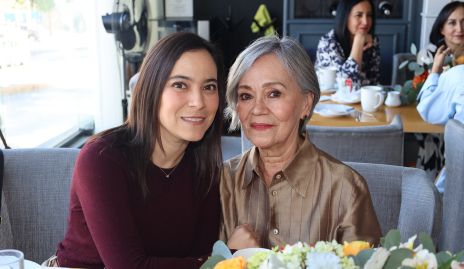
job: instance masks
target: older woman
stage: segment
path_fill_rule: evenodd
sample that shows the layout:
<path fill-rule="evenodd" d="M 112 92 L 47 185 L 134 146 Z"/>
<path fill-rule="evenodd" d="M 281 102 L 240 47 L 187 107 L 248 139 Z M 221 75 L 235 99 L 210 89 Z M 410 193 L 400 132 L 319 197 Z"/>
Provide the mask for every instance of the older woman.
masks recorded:
<path fill-rule="evenodd" d="M 315 105 L 319 99 L 320 92 L 313 66 L 303 47 L 290 38 L 266 37 L 255 41 L 239 55 L 230 70 L 226 95 L 232 120 L 231 129 L 237 128 L 241 124 L 244 132 L 255 146 L 240 156 L 231 159 L 226 162 L 220 186 L 223 216 L 221 236 L 223 240 L 227 240 L 230 248 L 238 249 L 256 246 L 268 247 L 294 243 L 298 241 L 313 243 L 319 240 L 334 240 L 340 241 L 365 240 L 377 244 L 381 233 L 366 183 L 362 177 L 349 167 L 315 147 L 300 131 L 312 112 Z"/>

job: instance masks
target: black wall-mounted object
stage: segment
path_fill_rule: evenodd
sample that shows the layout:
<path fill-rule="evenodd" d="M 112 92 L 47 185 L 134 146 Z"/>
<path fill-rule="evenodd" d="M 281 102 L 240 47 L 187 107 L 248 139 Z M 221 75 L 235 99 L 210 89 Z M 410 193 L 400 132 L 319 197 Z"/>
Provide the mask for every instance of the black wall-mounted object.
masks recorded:
<path fill-rule="evenodd" d="M 411 43 L 420 44 L 420 38 L 421 18 L 420 13 L 422 9 L 423 0 L 374 0 L 376 11 L 376 34 L 380 40 L 381 68 L 381 83 L 387 85 L 391 84 L 391 80 L 393 56 L 396 53 L 405 52 L 409 52 Z M 288 35 L 298 40 L 303 44 L 311 58 L 314 60 L 316 53 L 318 43 L 322 35 L 326 34 L 330 30 L 334 28 L 334 17 L 333 12 L 336 8 L 337 0 L 284 0 L 283 29 L 283 35 Z"/>
<path fill-rule="evenodd" d="M 336 10 L 339 0 L 295 0 L 294 7 L 294 18 L 326 18 L 330 19 L 336 16 Z M 374 0 L 375 12 L 377 18 L 393 19 L 397 19 L 402 17 L 403 13 L 403 0 Z"/>

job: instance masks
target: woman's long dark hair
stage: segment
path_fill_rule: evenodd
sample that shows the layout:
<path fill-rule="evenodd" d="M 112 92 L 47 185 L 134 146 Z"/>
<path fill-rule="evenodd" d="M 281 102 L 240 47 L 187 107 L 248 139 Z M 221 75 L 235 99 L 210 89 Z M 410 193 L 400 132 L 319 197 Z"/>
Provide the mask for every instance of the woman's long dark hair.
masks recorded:
<path fill-rule="evenodd" d="M 451 14 L 458 8 L 460 7 L 464 8 L 464 2 L 456 1 L 448 3 L 444 6 L 438 15 L 432 27 L 429 38 L 430 43 L 434 44 L 438 47 L 444 44 L 444 37 L 441 33 L 442 30 L 444 25 L 448 19 Z"/>
<path fill-rule="evenodd" d="M 219 106 L 212 124 L 200 141 L 196 142 L 190 142 L 186 150 L 192 152 L 196 173 L 193 177 L 197 178 L 196 193 L 201 196 L 205 196 L 213 185 L 219 181 L 222 165 L 222 155 L 220 142 L 222 129 L 225 83 L 225 73 L 221 54 L 212 44 L 193 33 L 182 32 L 170 35 L 158 41 L 156 45 L 149 50 L 140 68 L 140 75 L 134 88 L 131 103 L 130 112 L 126 121 L 123 125 L 95 135 L 92 140 L 114 133 L 117 137 L 117 144 L 123 148 L 133 175 L 139 186 L 145 198 L 148 194 L 147 175 L 147 169 L 151 161 L 151 157 L 157 142 L 163 150 L 160 134 L 160 123 L 159 116 L 161 98 L 164 87 L 177 60 L 187 51 L 204 50 L 208 51 L 214 60 L 217 68 L 217 74 L 219 101 Z"/>
<path fill-rule="evenodd" d="M 335 36 L 337 40 L 341 45 L 346 58 L 350 55 L 351 51 L 350 34 L 348 28 L 348 22 L 349 16 L 351 11 L 354 6 L 361 2 L 367 1 L 371 5 L 372 15 L 372 25 L 369 33 L 373 36 L 375 32 L 375 8 L 372 0 L 340 0 L 337 7 L 335 21 Z"/>

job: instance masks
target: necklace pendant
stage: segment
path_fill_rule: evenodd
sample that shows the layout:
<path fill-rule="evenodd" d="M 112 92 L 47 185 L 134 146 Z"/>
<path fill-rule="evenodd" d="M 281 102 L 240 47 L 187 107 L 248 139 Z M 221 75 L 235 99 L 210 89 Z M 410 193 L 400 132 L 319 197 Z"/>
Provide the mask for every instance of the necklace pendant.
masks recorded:
<path fill-rule="evenodd" d="M 169 174 L 164 177 L 168 178 L 170 177 L 170 176 Z"/>

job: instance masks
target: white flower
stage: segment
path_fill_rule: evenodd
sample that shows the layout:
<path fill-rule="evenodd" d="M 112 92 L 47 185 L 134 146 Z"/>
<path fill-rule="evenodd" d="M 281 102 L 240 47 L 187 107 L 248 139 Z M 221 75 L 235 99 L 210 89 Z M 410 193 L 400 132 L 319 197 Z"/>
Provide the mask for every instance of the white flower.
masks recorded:
<path fill-rule="evenodd" d="M 385 263 L 388 258 L 390 254 L 390 252 L 384 248 L 380 247 L 375 250 L 375 251 L 365 264 L 364 269 L 381 269 Z"/>
<path fill-rule="evenodd" d="M 422 250 L 418 252 L 417 252 L 413 258 L 407 258 L 402 261 L 402 265 L 411 267 L 416 268 L 436 269 L 438 266 L 436 258 L 434 254 L 425 249 Z"/>
<path fill-rule="evenodd" d="M 342 269 L 342 266 L 340 264 L 340 258 L 336 255 L 332 253 L 328 252 L 326 253 L 308 253 L 306 257 L 306 269 Z"/>

